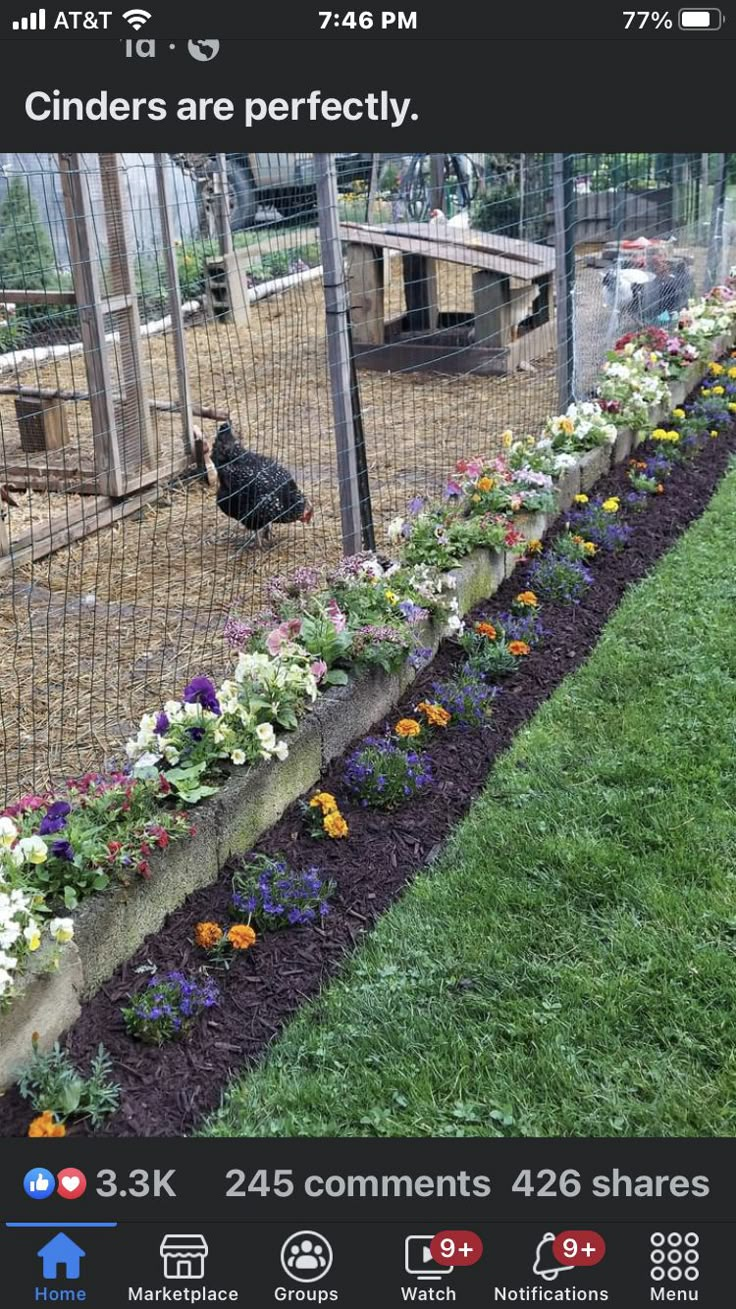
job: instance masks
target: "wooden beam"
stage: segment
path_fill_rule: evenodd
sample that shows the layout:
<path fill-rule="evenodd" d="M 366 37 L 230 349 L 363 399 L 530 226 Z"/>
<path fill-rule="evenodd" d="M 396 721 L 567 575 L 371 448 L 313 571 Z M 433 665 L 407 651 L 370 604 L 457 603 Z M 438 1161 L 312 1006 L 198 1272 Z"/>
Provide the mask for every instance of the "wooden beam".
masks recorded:
<path fill-rule="evenodd" d="M 0 508 L 0 559 L 10 554 L 10 541 L 5 511 Z"/>
<path fill-rule="evenodd" d="M 64 493 L 87 496 L 100 494 L 99 480 L 91 467 L 80 468 L 73 465 L 62 467 L 51 464 L 44 468 L 37 465 L 16 463 L 0 464 L 3 479 L 11 490 L 35 490 L 52 493 Z M 188 471 L 195 472 L 195 453 L 191 455 L 180 455 L 156 469 L 148 470 L 133 478 L 131 490 L 135 491 L 156 481 L 164 481 Z"/>
<path fill-rule="evenodd" d="M 96 246 L 90 212 L 90 198 L 81 154 L 74 152 L 64 152 L 59 155 L 62 188 L 66 214 L 66 225 L 75 295 L 80 317 L 80 329 L 84 350 L 84 359 L 91 405 L 95 452 L 95 464 L 102 478 L 101 489 L 112 495 L 120 495 L 124 487 L 114 409 L 112 379 L 105 339 L 104 315 L 99 280 L 99 252 Z"/>
<path fill-rule="evenodd" d="M 87 402 L 91 399 L 89 392 L 60 388 L 44 388 L 15 384 L 0 384 L 0 395 L 22 395 L 38 399 L 59 399 L 72 402 Z M 220 422 L 230 421 L 230 414 L 209 406 L 192 405 L 193 414 L 204 419 Z M 148 403 L 150 408 L 162 412 L 180 412 L 179 402 L 157 401 L 149 398 Z M 119 400 L 120 396 L 114 395 L 114 399 Z"/>
<path fill-rule="evenodd" d="M 353 340 L 362 345 L 382 345 L 384 341 L 384 322 L 385 316 L 383 251 L 379 248 L 350 244 L 347 251 L 347 275 Z"/>
<path fill-rule="evenodd" d="M 171 318 L 177 376 L 179 410 L 183 418 L 183 444 L 185 454 L 191 458 L 195 452 L 191 391 L 185 337 L 185 328 L 181 305 L 181 294 L 178 267 L 175 251 L 173 229 L 167 186 L 166 170 L 169 165 L 168 157 L 158 152 L 154 157 L 162 241 L 166 268 L 169 313 Z"/>
<path fill-rule="evenodd" d="M 84 503 L 79 510 L 51 521 L 48 530 L 33 539 L 33 532 L 25 533 L 12 544 L 12 552 L 9 556 L 0 558 L 0 577 L 18 568 L 45 558 L 63 547 L 105 528 L 138 511 L 162 496 L 161 488 L 157 486 L 116 502 L 107 497 L 96 497 L 94 501 Z"/>
<path fill-rule="evenodd" d="M 67 292 L 47 290 L 13 289 L 0 289 L 0 303 L 12 304 L 53 305 L 76 305 L 76 296 L 73 291 Z"/>

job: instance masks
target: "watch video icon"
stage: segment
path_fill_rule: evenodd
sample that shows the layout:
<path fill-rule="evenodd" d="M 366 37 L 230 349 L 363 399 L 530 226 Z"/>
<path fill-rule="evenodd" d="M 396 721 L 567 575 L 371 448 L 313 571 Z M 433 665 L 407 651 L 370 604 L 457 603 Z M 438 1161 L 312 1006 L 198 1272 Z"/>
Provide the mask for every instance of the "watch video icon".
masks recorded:
<path fill-rule="evenodd" d="M 421 1280 L 440 1280 L 442 1276 L 450 1275 L 453 1271 L 453 1265 L 442 1265 L 436 1262 L 432 1254 L 431 1247 L 434 1240 L 434 1234 L 428 1235 L 410 1235 L 405 1238 L 405 1270 L 408 1274 Z"/>

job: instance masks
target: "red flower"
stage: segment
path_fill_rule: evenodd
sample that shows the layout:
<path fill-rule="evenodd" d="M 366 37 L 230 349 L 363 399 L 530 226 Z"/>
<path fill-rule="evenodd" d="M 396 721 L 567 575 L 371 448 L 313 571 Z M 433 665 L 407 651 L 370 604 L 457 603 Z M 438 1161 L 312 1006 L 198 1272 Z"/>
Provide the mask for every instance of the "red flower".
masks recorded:
<path fill-rule="evenodd" d="M 147 856 L 151 854 L 151 847 L 147 842 L 143 841 L 140 845 L 140 853 Z"/>
<path fill-rule="evenodd" d="M 122 843 L 115 841 L 110 841 L 107 848 L 111 855 L 117 854 L 122 848 Z"/>
<path fill-rule="evenodd" d="M 189 826 L 189 832 L 190 836 L 196 836 L 197 832 L 197 827 L 193 824 Z"/>
<path fill-rule="evenodd" d="M 143 877 L 148 879 L 151 875 L 151 871 L 150 866 L 146 860 L 140 860 L 137 865 L 137 872 Z"/>
<path fill-rule="evenodd" d="M 160 774 L 159 781 L 159 785 L 160 791 L 164 794 L 169 794 L 172 788 L 168 780 L 164 774 Z"/>
<path fill-rule="evenodd" d="M 504 537 L 506 546 L 513 547 L 521 542 L 525 539 L 522 533 L 513 528 L 509 528 Z"/>

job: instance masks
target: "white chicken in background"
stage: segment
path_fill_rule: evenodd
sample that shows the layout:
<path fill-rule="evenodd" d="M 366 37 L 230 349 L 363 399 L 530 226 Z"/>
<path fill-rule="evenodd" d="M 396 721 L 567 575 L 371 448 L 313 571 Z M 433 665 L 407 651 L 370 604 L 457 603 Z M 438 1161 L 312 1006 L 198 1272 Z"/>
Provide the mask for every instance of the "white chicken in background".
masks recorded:
<path fill-rule="evenodd" d="M 428 224 L 428 228 L 440 236 L 444 227 L 449 227 L 469 229 L 469 215 L 467 210 L 461 210 L 449 220 L 441 209 L 433 209 L 430 213 Z"/>
<path fill-rule="evenodd" d="M 655 273 L 644 269 L 630 268 L 617 269 L 613 268 L 605 272 L 602 277 L 603 299 L 607 309 L 616 310 L 621 320 L 631 317 L 642 320 L 643 287 L 653 282 L 656 277 Z"/>

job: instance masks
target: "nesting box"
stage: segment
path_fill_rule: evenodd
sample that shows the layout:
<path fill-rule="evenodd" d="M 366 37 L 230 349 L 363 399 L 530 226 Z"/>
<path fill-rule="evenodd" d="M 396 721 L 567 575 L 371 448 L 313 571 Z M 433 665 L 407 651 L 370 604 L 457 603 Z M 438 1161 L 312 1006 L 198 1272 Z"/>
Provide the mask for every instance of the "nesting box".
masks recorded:
<path fill-rule="evenodd" d="M 25 396 L 17 396 L 15 402 L 22 450 L 30 454 L 60 449 L 68 444 L 69 437 L 64 406 L 60 400 Z"/>

